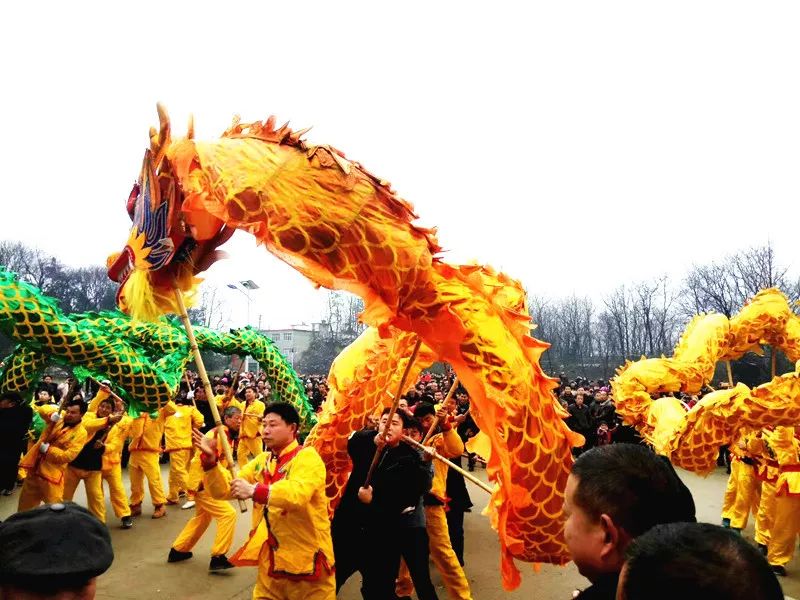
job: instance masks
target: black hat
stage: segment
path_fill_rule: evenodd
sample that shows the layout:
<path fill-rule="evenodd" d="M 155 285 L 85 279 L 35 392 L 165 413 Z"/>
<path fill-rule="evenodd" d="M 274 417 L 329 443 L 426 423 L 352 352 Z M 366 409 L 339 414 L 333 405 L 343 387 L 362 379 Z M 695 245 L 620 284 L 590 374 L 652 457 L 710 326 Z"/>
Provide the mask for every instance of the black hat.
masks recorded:
<path fill-rule="evenodd" d="M 110 536 L 106 526 L 84 508 L 72 502 L 63 502 L 39 507 L 14 514 L 0 525 L 0 584 L 9 584 L 23 588 L 41 588 L 45 583 L 72 586 L 82 585 L 104 572 L 111 566 L 114 556 Z"/>

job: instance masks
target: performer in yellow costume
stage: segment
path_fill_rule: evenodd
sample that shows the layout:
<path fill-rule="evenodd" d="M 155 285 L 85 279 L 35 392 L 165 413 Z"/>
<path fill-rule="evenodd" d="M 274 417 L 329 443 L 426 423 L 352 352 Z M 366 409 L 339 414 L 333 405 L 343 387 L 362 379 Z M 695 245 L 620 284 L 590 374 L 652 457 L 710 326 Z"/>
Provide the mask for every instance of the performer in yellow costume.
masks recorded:
<path fill-rule="evenodd" d="M 112 401 L 105 392 L 98 392 L 105 397 L 95 398 L 90 408 L 84 415 L 82 419 L 82 424 L 87 433 L 87 440 L 76 458 L 68 465 L 65 473 L 64 500 L 72 501 L 78 485 L 83 480 L 86 492 L 88 510 L 104 524 L 106 519 L 106 509 L 102 486 L 102 469 L 103 441 L 110 430 L 122 417 L 122 413 L 112 414 L 113 408 Z"/>
<path fill-rule="evenodd" d="M 212 555 L 209 567 L 211 571 L 231 568 L 235 566 L 229 562 L 226 555 L 232 545 L 236 521 L 236 511 L 227 500 L 212 497 L 203 481 L 204 466 L 202 453 L 197 452 L 191 462 L 188 485 L 193 494 L 195 505 L 195 515 L 188 522 L 173 543 L 168 558 L 168 562 L 179 562 L 193 557 L 192 549 L 211 523 L 212 519 L 217 520 L 217 530 L 211 551 Z M 200 448 L 213 448 L 213 455 L 205 461 L 211 465 L 221 463 L 225 469 L 229 467 L 220 446 L 208 440 L 216 440 L 217 429 L 213 429 L 204 436 L 198 431 L 193 432 L 194 443 Z M 239 407 L 229 406 L 223 413 L 222 417 L 229 443 L 232 443 L 234 433 L 240 429 L 242 419 Z"/>
<path fill-rule="evenodd" d="M 258 399 L 256 389 L 249 385 L 244 391 L 242 423 L 238 442 L 237 461 L 240 466 L 246 464 L 250 458 L 254 458 L 263 453 L 264 448 L 260 430 L 265 408 L 265 403 Z"/>
<path fill-rule="evenodd" d="M 722 513 L 723 525 L 741 531 L 746 527 L 751 510 L 755 512 L 758 506 L 760 497 L 760 481 L 757 475 L 758 457 L 762 445 L 759 434 L 751 431 L 743 434 L 737 442 L 731 446 L 731 473 L 725 495 Z"/>
<path fill-rule="evenodd" d="M 63 417 L 56 407 L 51 405 L 36 407 L 37 411 L 48 424 L 37 441 L 23 458 L 20 464 L 28 473 L 21 491 L 18 506 L 19 511 L 28 510 L 37 506 L 41 503 L 55 503 L 63 500 L 64 472 L 67 466 L 78 454 L 86 442 L 87 433 L 80 421 L 86 409 L 85 404 L 80 400 L 67 400 Z"/>
<path fill-rule="evenodd" d="M 121 460 L 124 443 L 128 436 L 133 420 L 130 416 L 123 414 L 122 418 L 110 429 L 103 442 L 102 468 L 101 477 L 108 484 L 109 498 L 116 517 L 121 519 L 122 528 L 129 529 L 133 523 L 127 494 L 122 481 Z M 99 392 L 93 399 L 89 406 L 90 411 L 96 411 L 99 404 L 104 398 L 110 395 L 110 382 L 102 382 Z M 125 407 L 119 398 L 115 398 L 115 412 L 124 413 Z"/>
<path fill-rule="evenodd" d="M 202 413 L 191 405 L 189 400 L 182 400 L 174 413 L 165 419 L 165 450 L 169 455 L 170 462 L 169 481 L 169 489 L 166 499 L 168 505 L 177 505 L 180 494 L 188 490 L 189 464 L 192 457 L 192 429 L 203 427 L 204 419 Z"/>
<path fill-rule="evenodd" d="M 156 412 L 149 414 L 144 413 L 134 420 L 130 429 L 131 440 L 129 446 L 130 456 L 128 467 L 131 488 L 130 503 L 131 513 L 134 517 L 142 514 L 141 506 L 144 496 L 144 478 L 147 478 L 151 497 L 154 507 L 153 519 L 166 516 L 165 504 L 166 500 L 158 461 L 162 435 L 164 431 L 166 418 L 176 411 L 176 405 L 171 401 Z"/>
<path fill-rule="evenodd" d="M 771 437 L 771 446 L 775 453 L 779 467 L 779 474 L 776 486 L 775 516 L 768 547 L 767 560 L 777 574 L 786 576 L 785 565 L 792 559 L 800 530 L 800 460 L 797 455 L 800 444 L 795 436 L 795 427 L 778 426 Z"/>
<path fill-rule="evenodd" d="M 431 490 L 424 496 L 426 524 L 429 541 L 430 556 L 441 576 L 448 593 L 448 598 L 459 600 L 468 600 L 472 598 L 468 581 L 453 549 L 450 540 L 446 516 L 446 508 L 449 500 L 446 495 L 446 486 L 448 465 L 438 460 L 433 463 L 434 475 Z M 415 416 L 421 421 L 424 430 L 428 431 L 436 418 L 439 418 L 439 431 L 429 439 L 426 445 L 433 447 L 438 453 L 448 459 L 460 456 L 464 451 L 464 443 L 449 421 L 449 414 L 443 406 L 435 412 L 433 406 L 427 403 L 421 403 L 416 407 Z"/>
<path fill-rule="evenodd" d="M 253 532 L 245 546 L 232 557 L 234 564 L 258 564 L 258 577 L 252 598 L 260 600 L 333 600 L 335 596 L 334 562 L 325 489 L 325 466 L 314 448 L 299 446 L 296 438 L 300 420 L 297 411 L 289 404 L 280 402 L 267 405 L 263 422 L 263 438 L 268 451 L 248 463 L 239 473 L 238 478 L 231 481 L 228 471 L 208 461 L 204 481 L 214 497 L 252 498 L 255 502 L 265 505 L 265 518 Z M 213 460 L 217 453 L 204 445 L 204 456 Z"/>
<path fill-rule="evenodd" d="M 771 446 L 772 428 L 763 428 L 761 436 L 761 453 L 757 470 L 759 479 L 761 483 L 761 494 L 756 518 L 755 531 L 755 540 L 761 551 L 766 554 L 770 539 L 775 515 L 775 508 L 776 502 L 775 498 L 776 486 L 780 469 Z"/>

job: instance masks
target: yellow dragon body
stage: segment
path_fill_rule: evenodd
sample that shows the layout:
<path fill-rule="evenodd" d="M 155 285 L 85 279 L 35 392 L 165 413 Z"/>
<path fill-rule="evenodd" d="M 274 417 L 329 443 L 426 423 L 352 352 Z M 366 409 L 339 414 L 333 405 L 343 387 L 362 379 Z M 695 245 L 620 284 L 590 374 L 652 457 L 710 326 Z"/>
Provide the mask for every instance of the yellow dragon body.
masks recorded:
<path fill-rule="evenodd" d="M 331 392 L 308 442 L 315 445 L 330 468 L 328 491 L 334 501 L 350 468 L 342 452 L 348 433 L 361 427 L 375 408 L 390 401 L 388 394 L 417 338 L 424 344 L 417 370 L 435 360 L 449 363 L 472 398 L 472 416 L 491 441 L 492 450 L 487 471 L 495 486 L 488 513 L 501 541 L 504 586 L 514 588 L 520 579 L 512 558 L 533 562 L 566 563 L 561 509 L 566 481 L 572 461 L 570 448 L 582 440 L 564 425 L 563 413 L 551 394 L 556 384 L 542 372 L 538 360 L 547 345 L 530 337 L 530 319 L 519 283 L 483 267 L 450 265 L 441 261 L 434 231 L 414 225 L 413 207 L 395 195 L 390 186 L 332 147 L 309 145 L 286 126 L 276 128 L 274 120 L 244 125 L 236 120 L 219 140 L 204 142 L 188 137 L 172 142 L 167 114 L 160 108 L 161 131 L 151 130 L 151 146 L 145 157 L 142 173 L 128 203 L 134 226 L 124 252 L 109 259 L 110 276 L 121 283 L 117 299 L 122 309 L 142 318 L 174 311 L 173 284 L 190 293 L 196 284 L 194 276 L 216 258 L 216 248 L 235 229 L 247 230 L 272 252 L 319 286 L 350 291 L 365 300 L 362 320 L 372 328 L 340 356 L 331 374 Z"/>

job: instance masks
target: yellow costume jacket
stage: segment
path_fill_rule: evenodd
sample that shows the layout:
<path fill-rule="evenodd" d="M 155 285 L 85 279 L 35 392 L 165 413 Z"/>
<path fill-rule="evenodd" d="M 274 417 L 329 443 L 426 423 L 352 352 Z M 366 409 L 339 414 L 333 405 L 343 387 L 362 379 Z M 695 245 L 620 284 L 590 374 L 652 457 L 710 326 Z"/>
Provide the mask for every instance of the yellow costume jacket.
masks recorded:
<path fill-rule="evenodd" d="M 317 580 L 325 568 L 329 573 L 334 566 L 327 498 L 325 492 L 326 470 L 321 458 L 312 447 L 300 447 L 295 440 L 276 457 L 270 452 L 262 453 L 242 468 L 237 477 L 258 485 L 252 501 L 266 505 L 265 516 L 251 532 L 250 540 L 231 559 L 234 564 L 245 565 L 261 564 L 268 567 L 270 577 L 303 580 Z M 214 498 L 227 498 L 230 493 L 230 473 L 217 465 L 205 472 L 204 481 Z"/>
<path fill-rule="evenodd" d="M 798 449 L 800 445 L 795 437 L 795 427 L 778 426 L 770 437 L 770 444 L 775 454 L 780 470 L 776 487 L 776 495 L 783 496 L 789 495 L 793 496 L 800 495 L 800 462 L 798 458 Z"/>
<path fill-rule="evenodd" d="M 464 451 L 464 444 L 457 432 L 448 424 L 444 426 L 442 432 L 435 435 L 430 438 L 429 443 L 438 453 L 444 457 L 449 459 L 460 456 Z M 431 489 L 429 493 L 445 505 L 450 501 L 446 494 L 446 486 L 447 474 L 449 467 L 444 462 L 437 460 L 433 460 L 433 466 L 434 474 Z"/>
<path fill-rule="evenodd" d="M 86 442 L 88 435 L 81 422 L 72 427 L 66 427 L 63 418 L 56 425 L 49 422 L 49 417 L 59 409 L 51 404 L 36 408 L 41 417 L 48 423 L 38 440 L 29 450 L 20 463 L 21 467 L 51 483 L 58 484 L 62 482 L 66 466 L 77 457 Z M 51 445 L 45 455 L 39 452 L 40 445 L 45 442 Z"/>
<path fill-rule="evenodd" d="M 242 421 L 239 438 L 242 439 L 254 439 L 261 436 L 260 426 L 265 410 L 265 405 L 261 400 L 255 399 L 249 406 L 243 405 Z"/>
<path fill-rule="evenodd" d="M 134 419 L 129 432 L 131 439 L 129 446 L 130 452 L 140 451 L 159 452 L 161 447 L 161 440 L 164 430 L 166 418 L 175 412 L 178 407 L 171 401 L 158 410 L 156 418 L 152 418 L 149 414 L 143 413 L 139 418 Z"/>
<path fill-rule="evenodd" d="M 204 417 L 197 409 L 190 405 L 182 405 L 177 407 L 175 412 L 166 418 L 164 431 L 165 439 L 165 448 L 166 452 L 178 450 L 187 450 L 192 448 L 192 429 L 202 427 L 204 423 Z"/>

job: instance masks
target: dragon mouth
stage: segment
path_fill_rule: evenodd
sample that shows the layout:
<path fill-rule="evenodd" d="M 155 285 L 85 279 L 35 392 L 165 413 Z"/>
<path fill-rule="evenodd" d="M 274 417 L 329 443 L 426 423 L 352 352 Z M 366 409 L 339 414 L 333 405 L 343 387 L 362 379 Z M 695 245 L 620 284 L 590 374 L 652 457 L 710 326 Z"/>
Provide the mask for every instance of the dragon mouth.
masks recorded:
<path fill-rule="evenodd" d="M 119 284 L 116 294 L 116 299 L 119 306 L 121 295 L 127 281 L 134 269 L 134 258 L 132 249 L 127 245 L 122 252 L 108 269 L 108 277 Z"/>

